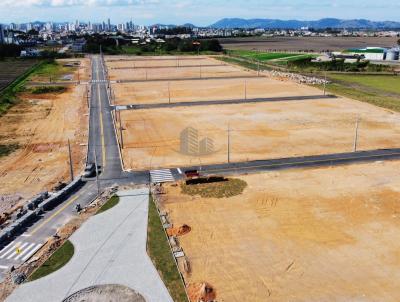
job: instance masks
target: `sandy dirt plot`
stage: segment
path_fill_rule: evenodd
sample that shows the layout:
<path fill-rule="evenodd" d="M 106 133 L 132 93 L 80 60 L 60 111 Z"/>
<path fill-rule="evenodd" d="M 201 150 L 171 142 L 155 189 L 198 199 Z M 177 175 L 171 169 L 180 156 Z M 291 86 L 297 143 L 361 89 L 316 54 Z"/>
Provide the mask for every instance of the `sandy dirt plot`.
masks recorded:
<path fill-rule="evenodd" d="M 355 126 L 358 115 L 360 116 L 358 150 L 366 150 L 399 147 L 400 123 L 399 115 L 364 103 L 343 98 L 332 99 L 282 102 L 215 106 L 185 107 L 169 109 L 160 109 L 125 111 L 121 113 L 124 141 L 123 155 L 126 168 L 141 169 L 160 167 L 174 167 L 227 162 L 228 130 L 229 128 L 230 154 L 232 162 L 240 161 L 347 152 L 352 151 L 355 134 Z M 207 138 L 212 146 L 205 152 L 188 154 L 182 145 L 184 130 L 191 126 L 198 143 Z"/>
<path fill-rule="evenodd" d="M 400 234 L 399 175 L 400 161 L 326 168 L 298 170 L 251 175 L 240 177 L 249 184 L 242 195 L 224 199 L 203 198 L 182 195 L 179 187 L 167 186 L 167 198 L 162 204 L 163 210 L 168 212 L 171 222 L 177 225 L 188 224 L 192 231 L 178 239 L 190 263 L 192 273 L 184 275 L 188 283 L 209 282 L 216 290 L 218 301 L 399 301 L 398 281 L 400 277 Z"/>
<path fill-rule="evenodd" d="M 142 64 L 142 66 L 166 66 L 158 64 L 167 64 L 172 65 L 176 63 L 176 61 L 173 57 L 171 60 L 154 61 L 154 57 L 149 57 L 147 61 L 127 61 L 123 62 L 117 61 L 108 61 L 107 65 L 109 69 L 109 75 L 111 80 L 136 80 L 169 79 L 196 78 L 245 76 L 254 75 L 255 72 L 245 71 L 235 66 L 223 64 L 222 62 L 212 58 L 202 59 L 185 60 L 183 64 L 190 65 L 206 65 L 201 67 L 188 67 L 182 68 L 178 67 L 164 68 L 143 68 L 121 69 L 111 69 L 115 66 L 122 67 L 122 66 L 131 67 L 135 64 Z"/>
<path fill-rule="evenodd" d="M 69 180 L 69 170 L 67 140 L 71 141 L 75 172 L 80 173 L 83 168 L 83 163 L 86 155 L 88 112 L 86 105 L 86 86 L 70 86 L 65 93 L 57 94 L 34 95 L 25 93 L 21 95 L 22 101 L 6 114 L 0 118 L 0 133 L 2 144 L 18 144 L 20 148 L 8 156 L 0 159 L 0 195 L 4 196 L 13 195 L 20 195 L 25 200 L 44 190 L 50 190 L 57 182 Z M 81 70 L 89 70 L 90 62 L 85 59 L 81 59 L 82 65 Z M 14 203 L 2 203 L 1 209 L 12 207 Z"/>
<path fill-rule="evenodd" d="M 213 100 L 243 99 L 248 98 L 267 98 L 281 96 L 300 96 L 321 94 L 321 92 L 303 85 L 275 80 L 271 78 L 261 77 L 260 78 L 238 79 L 230 79 L 193 81 L 150 82 L 130 83 L 119 83 L 113 85 L 116 103 L 121 105 L 128 104 L 169 103 L 169 101 L 174 102 L 190 101 Z"/>

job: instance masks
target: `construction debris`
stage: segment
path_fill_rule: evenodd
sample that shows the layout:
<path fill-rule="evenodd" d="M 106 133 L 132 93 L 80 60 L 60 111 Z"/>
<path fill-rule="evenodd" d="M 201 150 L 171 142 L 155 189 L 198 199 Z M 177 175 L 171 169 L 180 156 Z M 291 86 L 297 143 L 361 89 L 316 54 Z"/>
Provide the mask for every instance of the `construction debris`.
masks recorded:
<path fill-rule="evenodd" d="M 209 284 L 205 282 L 201 283 L 192 283 L 187 286 L 188 295 L 191 302 L 214 302 L 216 298 L 216 293 L 213 287 Z"/>
<path fill-rule="evenodd" d="M 270 77 L 276 78 L 282 80 L 287 79 L 302 84 L 319 85 L 328 84 L 331 82 L 330 81 L 316 77 L 307 76 L 299 74 L 273 70 L 271 71 L 265 71 L 266 74 Z"/>

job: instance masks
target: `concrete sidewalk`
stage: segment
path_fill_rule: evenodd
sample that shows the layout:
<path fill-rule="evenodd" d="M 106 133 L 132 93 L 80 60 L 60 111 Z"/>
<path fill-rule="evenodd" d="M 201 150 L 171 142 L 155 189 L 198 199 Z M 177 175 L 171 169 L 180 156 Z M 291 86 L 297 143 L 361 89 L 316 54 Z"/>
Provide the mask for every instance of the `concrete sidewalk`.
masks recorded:
<path fill-rule="evenodd" d="M 52 302 L 61 301 L 72 293 L 90 286 L 101 284 L 119 284 L 127 286 L 138 292 L 149 302 L 164 302 L 173 301 L 146 252 L 148 208 L 149 193 L 148 189 L 137 189 L 118 193 L 120 201 L 115 207 L 101 214 L 92 217 L 76 232 L 70 238 L 75 248 L 74 256 L 63 268 L 41 279 L 24 284 L 13 292 L 13 293 L 6 301 Z"/>

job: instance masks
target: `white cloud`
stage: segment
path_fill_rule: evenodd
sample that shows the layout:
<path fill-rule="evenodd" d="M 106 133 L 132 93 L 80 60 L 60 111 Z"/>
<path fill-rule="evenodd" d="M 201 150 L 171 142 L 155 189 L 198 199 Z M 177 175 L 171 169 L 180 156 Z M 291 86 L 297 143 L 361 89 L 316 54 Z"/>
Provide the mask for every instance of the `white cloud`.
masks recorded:
<path fill-rule="evenodd" d="M 80 6 L 116 6 L 137 5 L 141 5 L 158 3 L 158 0 L 3 0 L 0 2 L 0 6 L 9 7 L 57 7 Z"/>

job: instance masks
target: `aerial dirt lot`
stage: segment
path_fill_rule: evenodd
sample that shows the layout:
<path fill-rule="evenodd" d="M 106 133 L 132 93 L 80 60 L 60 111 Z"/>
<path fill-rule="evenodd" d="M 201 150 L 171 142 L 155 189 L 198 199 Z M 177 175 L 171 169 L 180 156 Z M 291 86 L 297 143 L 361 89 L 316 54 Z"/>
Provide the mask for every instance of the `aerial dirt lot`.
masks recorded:
<path fill-rule="evenodd" d="M 162 167 L 177 167 L 227 162 L 228 126 L 230 129 L 230 157 L 232 162 L 345 152 L 351 152 L 353 148 L 356 120 L 360 116 L 358 146 L 358 150 L 367 150 L 398 147 L 400 136 L 400 123 L 399 114 L 364 103 L 344 98 L 331 99 L 275 102 L 269 103 L 185 107 L 166 109 L 132 110 L 121 111 L 124 143 L 123 156 L 126 169 L 144 169 Z M 213 141 L 213 150 L 206 154 L 188 154 L 181 151 L 180 134 L 188 127 L 194 127 L 198 132 L 198 141 L 208 137 Z"/>
<path fill-rule="evenodd" d="M 173 65 L 177 63 L 175 57 L 171 57 L 171 60 L 165 60 L 165 58 L 159 62 L 154 59 L 156 57 L 148 57 L 147 62 L 143 59 L 139 61 L 110 61 L 110 58 L 106 63 L 109 69 L 109 75 L 111 80 L 139 80 L 170 79 L 195 78 L 244 76 L 255 75 L 254 72 L 245 71 L 235 66 L 228 65 L 218 60 L 211 58 L 206 59 L 202 58 L 190 60 L 184 60 L 182 64 L 193 65 L 205 65 L 200 67 L 188 67 L 182 68 L 178 67 L 164 68 L 142 68 L 120 69 L 113 69 L 113 67 L 133 67 L 133 64 L 142 64 L 142 66 L 158 66 Z"/>
<path fill-rule="evenodd" d="M 158 67 L 179 67 L 205 65 L 212 65 L 219 66 L 225 63 L 216 60 L 212 60 L 207 57 L 203 56 L 181 57 L 180 56 L 174 57 L 175 56 L 167 57 L 155 57 L 153 56 L 148 58 L 144 57 L 139 58 L 135 56 L 133 60 L 132 57 L 119 56 L 115 58 L 111 57 L 106 57 L 106 62 L 110 69 L 119 68 L 125 68 L 129 69 L 151 67 L 151 68 Z"/>
<path fill-rule="evenodd" d="M 311 89 L 307 86 L 289 82 L 284 82 L 264 77 L 259 78 L 227 79 L 195 81 L 148 82 L 128 83 L 118 83 L 113 85 L 116 103 L 120 105 L 133 104 L 168 103 L 170 98 L 171 102 L 195 101 L 210 100 L 221 100 L 253 98 L 265 98 L 283 96 L 290 96 L 321 95 L 321 91 L 315 89 Z"/>
<path fill-rule="evenodd" d="M 178 239 L 190 263 L 191 274 L 183 273 L 187 283 L 207 282 L 216 289 L 217 301 L 391 301 L 400 301 L 398 282 L 400 275 L 400 205 L 398 201 L 400 197 L 400 161 L 374 163 L 315 169 L 299 169 L 237 177 L 247 182 L 248 186 L 242 194 L 234 197 L 221 199 L 193 197 L 182 194 L 179 186 L 168 185 L 166 198 L 162 203 L 162 209 L 168 212 L 173 225 L 188 224 L 192 231 Z"/>
<path fill-rule="evenodd" d="M 22 101 L 10 109 L 4 116 L 0 117 L 0 129 L 2 144 L 19 144 L 18 150 L 0 159 L 0 211 L 14 207 L 18 202 L 22 202 L 45 190 L 50 190 L 60 181 L 69 181 L 69 166 L 67 140 L 70 139 L 72 150 L 75 175 L 82 171 L 86 153 L 87 138 L 88 110 L 86 106 L 86 86 L 80 85 L 78 86 L 68 86 L 66 91 L 60 94 L 50 93 L 37 95 L 26 92 L 20 95 Z M 80 71 L 82 78 L 88 78 L 88 73 L 90 69 L 90 61 L 86 59 L 80 59 L 81 63 Z"/>

